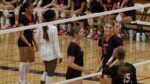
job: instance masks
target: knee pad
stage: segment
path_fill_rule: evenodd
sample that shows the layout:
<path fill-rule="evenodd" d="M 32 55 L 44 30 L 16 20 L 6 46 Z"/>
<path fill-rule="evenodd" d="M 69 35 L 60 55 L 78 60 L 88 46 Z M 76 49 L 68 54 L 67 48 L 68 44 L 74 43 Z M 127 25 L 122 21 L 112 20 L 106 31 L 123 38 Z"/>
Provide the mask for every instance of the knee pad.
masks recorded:
<path fill-rule="evenodd" d="M 16 15 L 19 15 L 19 8 L 16 8 L 14 11 L 15 16 Z"/>
<path fill-rule="evenodd" d="M 97 22 L 98 25 L 101 25 L 102 24 L 102 20 L 100 19 L 98 19 Z"/>
<path fill-rule="evenodd" d="M 71 17 L 76 17 L 76 14 L 72 14 Z"/>
<path fill-rule="evenodd" d="M 91 18 L 92 19 L 88 19 L 88 23 L 91 27 L 93 24 L 93 19 Z"/>
<path fill-rule="evenodd" d="M 66 14 L 62 12 L 61 11 L 60 16 L 61 18 L 65 18 L 66 16 Z"/>

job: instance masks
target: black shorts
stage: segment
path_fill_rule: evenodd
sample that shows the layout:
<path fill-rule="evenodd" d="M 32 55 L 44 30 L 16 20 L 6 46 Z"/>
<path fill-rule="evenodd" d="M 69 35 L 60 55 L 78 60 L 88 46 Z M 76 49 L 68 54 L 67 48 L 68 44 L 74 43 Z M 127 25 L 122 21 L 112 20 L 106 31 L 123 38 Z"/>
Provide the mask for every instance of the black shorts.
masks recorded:
<path fill-rule="evenodd" d="M 66 79 L 70 79 L 78 77 L 82 76 L 81 75 L 81 73 L 77 73 L 79 74 L 66 74 Z"/>
<path fill-rule="evenodd" d="M 66 79 L 72 79 L 73 78 L 80 77 L 82 73 L 81 71 L 73 70 L 75 71 L 67 70 L 66 77 Z"/>
<path fill-rule="evenodd" d="M 137 20 L 136 19 L 136 11 L 134 10 L 130 10 L 132 11 L 127 11 L 123 13 L 127 16 L 131 16 L 133 21 Z"/>
<path fill-rule="evenodd" d="M 28 47 L 28 45 L 23 41 L 19 38 L 18 43 L 18 47 Z M 29 41 L 29 42 L 31 45 L 31 47 L 33 47 L 33 43 Z"/>

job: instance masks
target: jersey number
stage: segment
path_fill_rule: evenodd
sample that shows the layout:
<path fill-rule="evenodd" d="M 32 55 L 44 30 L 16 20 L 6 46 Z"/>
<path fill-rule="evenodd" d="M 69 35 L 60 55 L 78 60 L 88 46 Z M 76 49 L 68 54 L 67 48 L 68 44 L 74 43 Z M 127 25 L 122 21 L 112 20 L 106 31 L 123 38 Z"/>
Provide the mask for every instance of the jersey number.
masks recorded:
<path fill-rule="evenodd" d="M 132 74 L 128 73 L 126 75 L 125 73 L 124 82 L 125 83 L 129 83 L 131 78 L 130 79 L 131 75 Z"/>

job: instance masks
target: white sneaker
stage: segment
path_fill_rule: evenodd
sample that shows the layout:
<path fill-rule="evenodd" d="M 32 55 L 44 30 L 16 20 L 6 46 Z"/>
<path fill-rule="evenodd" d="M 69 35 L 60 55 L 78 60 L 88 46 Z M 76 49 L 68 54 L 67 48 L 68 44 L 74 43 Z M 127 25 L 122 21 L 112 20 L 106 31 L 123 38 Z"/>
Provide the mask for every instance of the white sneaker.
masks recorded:
<path fill-rule="evenodd" d="M 5 25 L 1 28 L 4 29 L 8 29 L 12 26 L 9 24 Z"/>
<path fill-rule="evenodd" d="M 17 84 L 21 84 L 21 81 L 17 81 Z"/>
<path fill-rule="evenodd" d="M 87 38 L 90 38 L 88 39 L 92 38 L 93 34 L 92 32 L 88 34 L 90 35 L 87 36 Z"/>
<path fill-rule="evenodd" d="M 26 81 L 24 82 L 19 80 L 18 82 L 17 80 L 17 84 L 30 84 Z"/>

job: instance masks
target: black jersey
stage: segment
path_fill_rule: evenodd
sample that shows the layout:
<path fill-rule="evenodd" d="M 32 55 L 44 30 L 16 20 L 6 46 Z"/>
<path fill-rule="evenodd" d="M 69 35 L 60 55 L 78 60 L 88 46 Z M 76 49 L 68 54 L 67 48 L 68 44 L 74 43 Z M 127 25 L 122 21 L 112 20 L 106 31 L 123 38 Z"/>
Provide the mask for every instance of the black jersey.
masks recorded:
<path fill-rule="evenodd" d="M 103 2 L 103 4 L 105 4 L 108 11 L 111 10 L 112 10 L 114 4 L 118 2 L 115 0 L 102 0 Z"/>
<path fill-rule="evenodd" d="M 92 13 L 103 12 L 104 10 L 103 6 L 101 5 L 102 3 L 102 1 L 94 0 L 91 2 L 91 11 Z"/>
<path fill-rule="evenodd" d="M 23 24 L 21 25 L 26 26 L 34 24 L 34 19 L 33 14 L 31 19 L 27 18 L 24 14 L 22 15 L 21 16 L 19 20 L 19 24 Z M 34 45 L 32 44 L 33 38 L 33 29 L 26 29 L 28 30 L 24 30 L 24 35 L 29 43 L 30 43 L 32 47 Z M 27 46 L 27 45 L 20 37 L 18 41 L 18 46 L 21 47 L 23 47 Z"/>
<path fill-rule="evenodd" d="M 120 45 L 123 45 L 123 41 L 122 37 L 118 34 L 115 36 L 118 36 L 120 43 L 119 41 Z"/>
<path fill-rule="evenodd" d="M 129 10 L 131 11 L 126 11 L 123 13 L 127 16 L 131 16 L 133 21 L 136 20 L 136 11 L 134 10 Z M 124 7 L 130 7 L 134 6 L 134 1 L 132 0 L 128 0 L 128 1 L 125 5 L 124 3 Z M 124 0 L 118 0 L 118 2 L 120 5 L 121 7 L 121 5 Z"/>
<path fill-rule="evenodd" d="M 112 80 L 112 84 L 137 84 L 136 72 L 136 68 L 131 64 L 129 63 L 125 63 L 125 67 L 124 70 L 125 68 L 124 72 L 124 76 L 122 77 L 121 78 L 118 72 L 119 71 L 119 67 L 120 66 L 116 65 L 108 69 L 104 69 L 103 72 L 103 74 L 106 74 L 111 76 Z"/>
<path fill-rule="evenodd" d="M 45 6 L 51 3 L 53 1 L 51 0 L 42 0 L 42 2 L 41 7 Z"/>
<path fill-rule="evenodd" d="M 102 37 L 101 40 L 100 38 L 98 44 L 101 48 L 102 46 L 102 54 L 103 64 L 103 68 L 105 66 L 107 62 L 110 58 L 111 57 L 114 50 L 116 48 L 122 45 L 123 45 L 123 44 L 119 37 L 115 35 L 113 35 L 108 41 L 104 40 L 106 39 Z"/>
<path fill-rule="evenodd" d="M 82 3 L 86 3 L 86 0 L 73 0 L 74 6 L 74 10 L 77 10 L 81 8 L 81 5 Z M 86 4 L 85 4 L 83 12 L 87 11 L 86 10 Z"/>
<path fill-rule="evenodd" d="M 128 2 L 123 6 L 127 7 L 131 7 L 134 6 L 134 1 L 132 0 L 128 0 Z M 121 5 L 124 0 L 118 0 L 119 5 L 121 6 Z"/>
<path fill-rule="evenodd" d="M 79 45 L 73 42 L 70 42 L 67 52 L 68 56 L 74 56 L 75 58 L 74 63 L 80 66 L 83 66 L 84 65 L 83 58 L 83 52 Z M 73 75 L 71 76 L 76 76 L 77 74 L 77 76 L 81 75 L 81 71 L 79 71 L 75 69 L 68 67 L 66 75 L 68 76 Z"/>
<path fill-rule="evenodd" d="M 68 0 L 57 0 L 57 4 L 60 5 L 66 5 L 67 7 L 68 3 Z"/>

